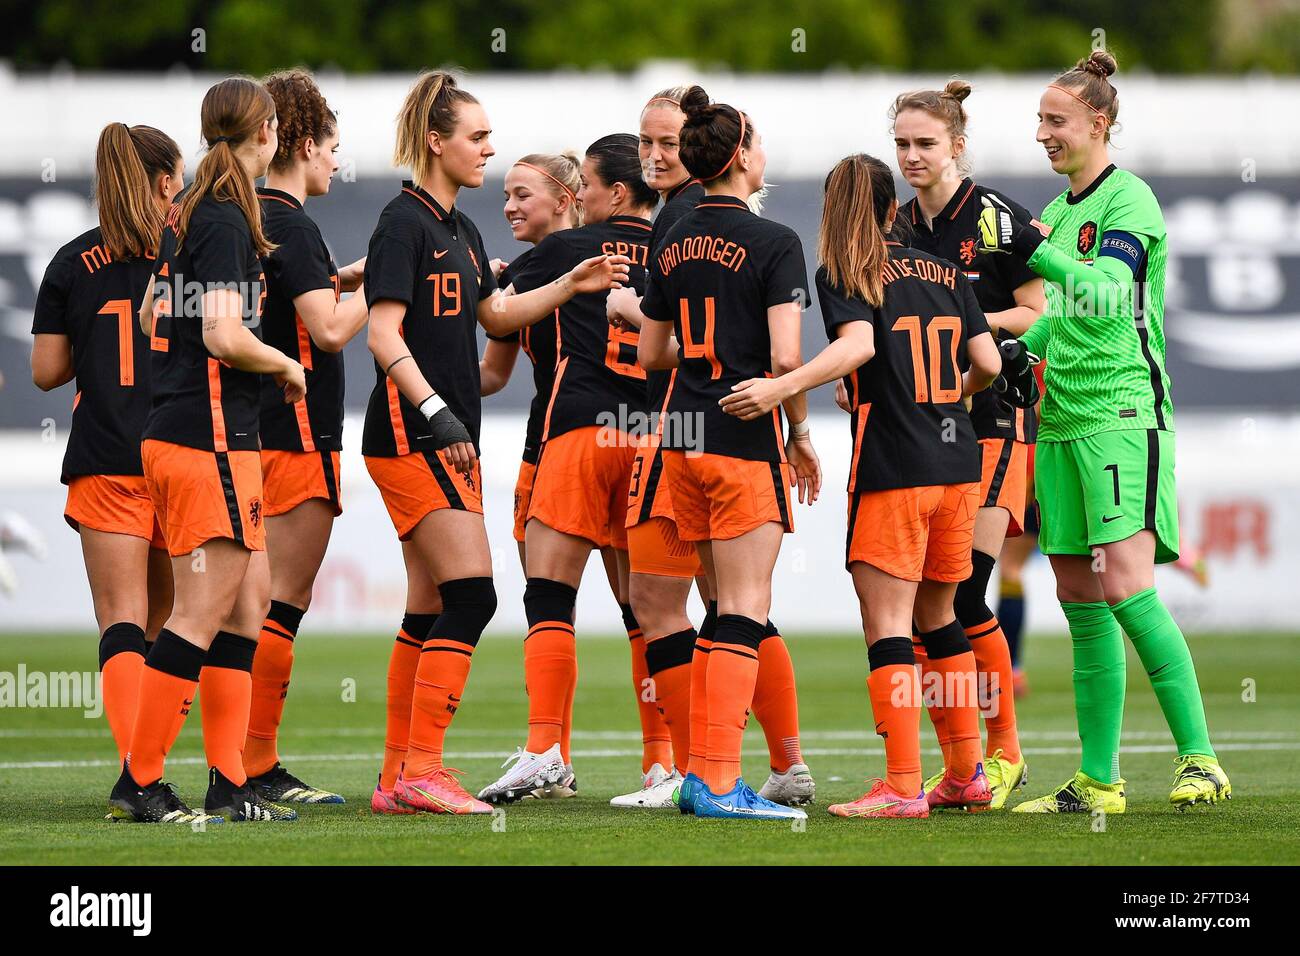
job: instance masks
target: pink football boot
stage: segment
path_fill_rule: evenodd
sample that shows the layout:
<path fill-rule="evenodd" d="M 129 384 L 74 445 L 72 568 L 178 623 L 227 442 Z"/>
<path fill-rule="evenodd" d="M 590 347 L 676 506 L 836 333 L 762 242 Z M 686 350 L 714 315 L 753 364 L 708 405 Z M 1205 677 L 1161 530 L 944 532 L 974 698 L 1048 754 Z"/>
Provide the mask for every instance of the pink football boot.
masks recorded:
<path fill-rule="evenodd" d="M 450 768 L 440 768 L 429 775 L 421 778 L 406 779 L 404 772 L 399 774 L 393 791 L 398 802 L 414 810 L 432 813 L 468 814 L 489 814 L 493 812 L 491 805 L 475 798 L 462 787 L 454 775 L 461 772 Z"/>
<path fill-rule="evenodd" d="M 884 780 L 877 777 L 867 793 L 857 800 L 850 803 L 831 805 L 828 809 L 831 814 L 843 817 L 856 818 L 929 818 L 929 807 L 924 792 L 912 798 L 898 794 L 888 787 Z"/>
<path fill-rule="evenodd" d="M 993 796 L 981 761 L 977 766 L 975 772 L 968 780 L 962 781 L 945 772 L 944 777 L 926 796 L 929 807 L 933 809 L 959 808 L 974 812 L 985 809 L 992 802 Z"/>

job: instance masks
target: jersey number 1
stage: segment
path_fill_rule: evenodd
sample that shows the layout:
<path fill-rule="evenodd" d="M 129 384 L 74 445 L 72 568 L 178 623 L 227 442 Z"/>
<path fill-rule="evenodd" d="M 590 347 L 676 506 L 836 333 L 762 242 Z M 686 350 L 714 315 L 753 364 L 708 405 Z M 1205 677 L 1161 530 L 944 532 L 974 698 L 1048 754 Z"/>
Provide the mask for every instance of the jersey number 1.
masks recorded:
<path fill-rule="evenodd" d="M 960 318 L 953 316 L 934 316 L 926 323 L 924 335 L 928 349 L 923 347 L 921 318 L 916 315 L 898 317 L 892 327 L 892 331 L 904 331 L 908 335 L 912 357 L 915 397 L 917 403 L 949 404 L 960 400 L 962 391 L 962 376 L 957 360 L 958 343 L 962 327 Z M 943 365 L 946 357 L 954 385 L 948 389 L 943 387 L 944 370 Z M 942 347 L 940 336 L 943 331 L 950 332 L 950 347 L 946 356 Z M 929 351 L 928 374 L 925 355 Z"/>
<path fill-rule="evenodd" d="M 119 369 L 121 386 L 134 386 L 134 337 L 132 307 L 131 301 L 126 299 L 107 300 L 97 314 L 117 318 L 119 347 Z"/>

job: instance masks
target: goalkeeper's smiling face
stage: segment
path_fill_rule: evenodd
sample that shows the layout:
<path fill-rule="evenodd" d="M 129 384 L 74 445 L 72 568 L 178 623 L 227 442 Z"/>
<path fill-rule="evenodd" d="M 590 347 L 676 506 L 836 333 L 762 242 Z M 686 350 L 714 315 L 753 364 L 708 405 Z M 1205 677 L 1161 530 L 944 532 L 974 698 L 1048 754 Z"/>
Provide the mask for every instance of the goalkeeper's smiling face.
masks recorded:
<path fill-rule="evenodd" d="M 959 137 L 955 145 L 943 121 L 923 110 L 907 109 L 897 114 L 894 124 L 894 136 L 898 166 L 909 185 L 918 190 L 928 189 L 945 179 L 959 179 L 958 160 L 965 147 L 964 137 Z"/>
<path fill-rule="evenodd" d="M 1105 146 L 1105 124 L 1103 119 L 1065 91 L 1049 86 L 1040 98 L 1039 121 L 1036 139 L 1044 147 L 1053 171 L 1066 176 L 1086 167 L 1094 149 Z"/>

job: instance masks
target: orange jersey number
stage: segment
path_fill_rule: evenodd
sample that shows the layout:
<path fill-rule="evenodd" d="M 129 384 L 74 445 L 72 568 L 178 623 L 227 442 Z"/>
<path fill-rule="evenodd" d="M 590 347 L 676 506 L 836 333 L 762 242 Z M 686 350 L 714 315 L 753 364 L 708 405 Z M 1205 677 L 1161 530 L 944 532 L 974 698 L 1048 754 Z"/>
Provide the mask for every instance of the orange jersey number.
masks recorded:
<path fill-rule="evenodd" d="M 722 373 L 722 366 L 716 354 L 714 343 L 715 313 L 715 299 L 707 296 L 704 300 L 704 327 L 702 341 L 696 341 L 692 333 L 691 324 L 690 305 L 686 298 L 680 298 L 680 318 L 682 355 L 686 358 L 704 358 L 711 364 L 711 379 L 718 380 Z"/>
<path fill-rule="evenodd" d="M 924 348 L 921 319 L 916 315 L 898 317 L 891 330 L 907 332 L 913 364 L 914 398 L 917 403 L 949 404 L 960 400 L 962 391 L 962 374 L 958 364 L 958 344 L 962 327 L 960 318 L 953 316 L 935 316 L 926 323 L 924 334 Z M 953 386 L 946 388 L 942 386 L 945 363 L 950 370 Z M 949 331 L 949 348 L 945 354 L 942 346 L 941 332 Z M 926 359 L 927 350 L 929 354 L 928 369 Z"/>
<path fill-rule="evenodd" d="M 606 366 L 619 375 L 641 380 L 646 379 L 646 373 L 636 361 L 635 356 L 640 334 L 635 330 L 617 329 L 609 325 L 605 362 Z M 634 357 L 632 362 L 621 361 L 622 346 L 630 347 Z"/>
<path fill-rule="evenodd" d="M 461 309 L 461 278 L 459 273 L 455 272 L 429 274 L 427 278 L 434 283 L 433 292 L 433 317 L 459 316 Z"/>
<path fill-rule="evenodd" d="M 118 328 L 120 386 L 134 386 L 134 336 L 132 303 L 125 299 L 107 300 L 98 315 L 116 316 Z"/>

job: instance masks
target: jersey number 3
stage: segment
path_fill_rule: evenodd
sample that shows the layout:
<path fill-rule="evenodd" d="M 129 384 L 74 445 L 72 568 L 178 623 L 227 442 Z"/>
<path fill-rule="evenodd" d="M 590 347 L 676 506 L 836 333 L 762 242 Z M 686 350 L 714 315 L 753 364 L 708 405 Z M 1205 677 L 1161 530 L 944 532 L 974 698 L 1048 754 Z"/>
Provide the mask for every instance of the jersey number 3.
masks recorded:
<path fill-rule="evenodd" d="M 953 316 L 934 316 L 926 324 L 923 332 L 920 316 L 913 315 L 899 317 L 891 327 L 894 332 L 907 332 L 912 357 L 915 398 L 916 403 L 950 404 L 960 400 L 962 391 L 962 375 L 958 363 L 958 344 L 962 327 L 960 318 Z M 949 333 L 949 347 L 945 353 L 941 341 L 942 332 Z M 943 387 L 944 378 L 949 376 L 953 384 L 948 388 Z"/>

